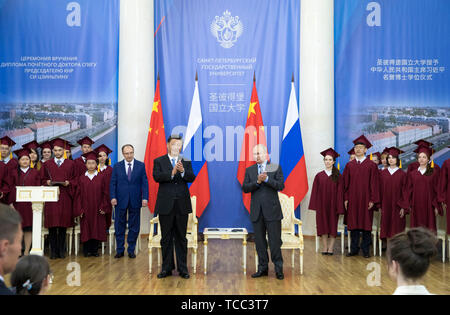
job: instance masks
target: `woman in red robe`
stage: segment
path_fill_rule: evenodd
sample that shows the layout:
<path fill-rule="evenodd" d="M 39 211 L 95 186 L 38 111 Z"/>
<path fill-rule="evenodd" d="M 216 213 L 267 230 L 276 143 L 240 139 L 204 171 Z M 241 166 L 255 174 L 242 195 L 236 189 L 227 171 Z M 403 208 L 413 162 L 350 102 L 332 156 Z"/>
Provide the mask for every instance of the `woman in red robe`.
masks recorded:
<path fill-rule="evenodd" d="M 388 155 L 387 159 L 389 167 L 381 172 L 380 178 L 381 186 L 380 194 L 381 204 L 381 213 L 380 236 L 381 239 L 389 239 L 405 230 L 405 218 L 400 216 L 401 207 L 397 204 L 401 201 L 404 189 L 406 185 L 406 173 L 399 168 L 400 164 L 399 155 L 404 152 L 394 147 L 393 147 L 388 149 Z"/>
<path fill-rule="evenodd" d="M 53 148 L 54 158 L 43 163 L 43 173 L 42 184 L 48 186 L 59 186 L 60 192 L 58 202 L 50 202 L 45 204 L 44 213 L 44 226 L 49 229 L 49 237 L 51 252 L 50 259 L 65 258 L 65 243 L 67 228 L 74 226 L 73 215 L 73 198 L 76 182 L 74 165 L 73 161 L 65 158 L 65 149 L 70 148 L 68 142 L 62 139 L 58 138 L 51 141 Z"/>
<path fill-rule="evenodd" d="M 98 257 L 98 250 L 99 242 L 106 242 L 106 221 L 105 214 L 110 211 L 107 205 L 109 202 L 105 187 L 110 185 L 106 181 L 106 176 L 98 172 L 97 155 L 94 151 L 82 155 L 86 158 L 86 165 L 87 171 L 82 175 L 78 177 L 76 195 L 74 209 L 74 213 L 76 217 L 80 217 L 81 239 L 83 243 L 83 248 L 85 257 L 93 256 Z"/>
<path fill-rule="evenodd" d="M 16 171 L 10 173 L 12 183 L 11 192 L 9 196 L 9 204 L 15 208 L 20 214 L 22 218 L 22 227 L 24 234 L 24 242 L 25 246 L 24 251 L 24 255 L 28 255 L 31 249 L 32 237 L 32 225 L 33 221 L 32 206 L 31 202 L 16 202 L 16 186 L 40 186 L 41 184 L 40 173 L 35 169 L 30 167 L 31 160 L 29 156 L 30 152 L 28 149 L 22 149 L 20 150 L 14 151 L 18 158 L 19 167 Z"/>
<path fill-rule="evenodd" d="M 318 173 L 315 177 L 310 200 L 309 209 L 316 211 L 316 217 L 317 235 L 321 237 L 323 246 L 322 255 L 333 255 L 334 245 L 337 234 L 337 229 L 339 214 L 344 214 L 343 200 L 342 181 L 339 171 L 334 165 L 339 154 L 331 148 L 321 152 L 324 157 L 325 170 Z"/>
<path fill-rule="evenodd" d="M 450 204 L 450 159 L 447 159 L 443 164 L 441 170 L 439 185 L 439 189 L 438 202 L 441 204 L 442 208 L 446 210 L 447 214 L 447 234 L 450 234 L 450 212 L 449 208 Z"/>
<path fill-rule="evenodd" d="M 98 169 L 99 172 L 106 177 L 105 179 L 107 184 L 105 190 L 108 199 L 106 200 L 111 200 L 109 190 L 109 185 L 112 174 L 113 169 L 111 166 L 111 161 L 108 156 L 113 151 L 103 144 L 93 150 L 97 153 L 99 162 Z M 104 206 L 108 208 L 105 215 L 106 221 L 106 229 L 109 230 L 112 222 L 112 207 L 110 201 Z"/>
<path fill-rule="evenodd" d="M 435 167 L 433 168 L 429 163 L 432 152 L 431 147 L 420 145 L 415 151 L 418 155 L 417 159 L 419 164 L 418 168 L 409 172 L 407 178 L 407 183 L 404 196 L 400 203 L 402 217 L 406 214 L 410 213 L 410 222 L 411 228 L 418 227 L 425 227 L 436 232 L 436 215 L 442 215 L 442 209 L 438 202 L 439 169 Z"/>

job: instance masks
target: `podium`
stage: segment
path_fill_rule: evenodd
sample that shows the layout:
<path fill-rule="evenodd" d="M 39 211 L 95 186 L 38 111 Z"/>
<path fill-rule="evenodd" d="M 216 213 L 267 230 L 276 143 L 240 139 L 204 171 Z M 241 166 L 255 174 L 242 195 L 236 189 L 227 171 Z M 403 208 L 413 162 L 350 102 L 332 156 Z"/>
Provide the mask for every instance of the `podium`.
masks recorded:
<path fill-rule="evenodd" d="M 16 186 L 16 202 L 31 202 L 32 204 L 33 215 L 32 236 L 32 247 L 30 254 L 43 256 L 43 244 L 41 243 L 42 223 L 42 214 L 45 201 L 46 202 L 57 202 L 59 198 L 59 187 L 49 186 Z"/>

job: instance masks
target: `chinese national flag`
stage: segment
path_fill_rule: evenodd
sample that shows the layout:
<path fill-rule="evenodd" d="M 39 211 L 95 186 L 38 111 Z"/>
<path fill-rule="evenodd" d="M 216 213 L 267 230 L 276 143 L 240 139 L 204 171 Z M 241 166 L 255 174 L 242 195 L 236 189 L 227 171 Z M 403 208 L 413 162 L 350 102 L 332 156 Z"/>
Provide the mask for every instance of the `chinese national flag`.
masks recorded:
<path fill-rule="evenodd" d="M 157 195 L 159 184 L 154 181 L 152 176 L 154 159 L 163 155 L 167 154 L 167 149 L 163 117 L 160 95 L 160 81 L 158 77 L 151 116 L 150 127 L 148 133 L 146 149 L 144 162 L 148 179 L 149 189 L 149 196 L 148 207 L 152 214 L 154 211 Z"/>
<path fill-rule="evenodd" d="M 244 137 L 241 149 L 240 158 L 238 168 L 237 178 L 241 185 L 243 184 L 245 175 L 245 169 L 256 163 L 253 158 L 253 149 L 255 145 L 260 144 L 267 146 L 263 122 L 256 87 L 255 77 L 254 76 L 252 94 L 248 113 Z M 250 207 L 251 193 L 243 193 L 243 201 L 246 208 L 250 213 Z"/>

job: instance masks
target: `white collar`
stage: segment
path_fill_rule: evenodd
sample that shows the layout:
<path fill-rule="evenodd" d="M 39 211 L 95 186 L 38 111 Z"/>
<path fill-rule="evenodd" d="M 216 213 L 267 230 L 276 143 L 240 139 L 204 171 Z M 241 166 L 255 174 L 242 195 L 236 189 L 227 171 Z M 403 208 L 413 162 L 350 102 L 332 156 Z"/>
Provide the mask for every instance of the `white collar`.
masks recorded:
<path fill-rule="evenodd" d="M 7 157 L 3 159 L 4 163 L 7 164 L 11 159 L 10 160 L 10 155 L 7 156 Z"/>
<path fill-rule="evenodd" d="M 90 173 L 87 171 L 85 172 L 85 176 L 86 176 L 92 180 L 94 177 L 98 175 L 98 171 L 96 171 L 92 174 L 88 174 Z"/>
<path fill-rule="evenodd" d="M 23 173 L 27 173 L 27 171 L 31 168 L 29 167 L 25 168 L 20 168 Z"/>
<path fill-rule="evenodd" d="M 57 165 L 57 162 L 58 160 L 61 161 L 61 165 L 63 163 L 65 159 L 63 158 L 65 157 L 63 157 L 59 159 L 55 157 L 54 160 Z"/>
<path fill-rule="evenodd" d="M 419 165 L 418 171 L 423 175 L 424 175 L 427 169 L 425 167 L 425 170 L 421 170 L 420 166 Z"/>
<path fill-rule="evenodd" d="M 398 167 L 395 167 L 393 170 L 391 167 L 389 167 L 387 168 L 390 174 L 392 175 L 397 171 L 400 169 Z"/>
<path fill-rule="evenodd" d="M 331 176 L 332 174 L 332 170 L 329 170 L 325 169 L 324 172 L 328 175 L 326 176 Z"/>
<path fill-rule="evenodd" d="M 431 293 L 427 290 L 425 286 L 421 285 L 411 285 L 409 286 L 401 286 L 397 287 L 397 288 L 393 294 L 394 295 L 431 295 Z"/>
<path fill-rule="evenodd" d="M 356 156 L 355 159 L 356 161 L 361 163 L 365 161 L 366 157 L 365 155 L 360 161 Z"/>
<path fill-rule="evenodd" d="M 0 276 L 0 280 L 1 282 L 5 282 L 3 277 L 2 276 L 1 274 Z"/>
<path fill-rule="evenodd" d="M 172 157 L 169 153 L 168 156 L 171 161 L 172 161 L 174 158 L 177 162 L 179 158 L 180 160 L 180 156 Z"/>
<path fill-rule="evenodd" d="M 100 171 L 103 171 L 109 166 L 105 165 L 102 167 L 100 167 Z"/>
<path fill-rule="evenodd" d="M 124 162 L 127 167 L 129 163 L 131 163 L 131 167 L 135 166 L 134 165 L 134 159 L 130 162 L 129 162 L 124 159 Z"/>

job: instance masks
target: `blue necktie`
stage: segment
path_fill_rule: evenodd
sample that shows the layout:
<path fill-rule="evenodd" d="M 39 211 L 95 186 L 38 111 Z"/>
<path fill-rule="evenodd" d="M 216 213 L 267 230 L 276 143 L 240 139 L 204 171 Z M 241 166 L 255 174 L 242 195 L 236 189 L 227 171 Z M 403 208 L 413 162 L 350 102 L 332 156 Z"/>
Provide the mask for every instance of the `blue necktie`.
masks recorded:
<path fill-rule="evenodd" d="M 128 181 L 131 181 L 131 174 L 132 172 L 131 167 L 131 163 L 128 163 L 128 170 L 127 174 L 128 178 Z"/>
<path fill-rule="evenodd" d="M 176 165 L 175 160 L 175 159 L 170 160 L 172 161 L 172 165 L 174 169 L 175 167 L 175 163 Z"/>

